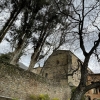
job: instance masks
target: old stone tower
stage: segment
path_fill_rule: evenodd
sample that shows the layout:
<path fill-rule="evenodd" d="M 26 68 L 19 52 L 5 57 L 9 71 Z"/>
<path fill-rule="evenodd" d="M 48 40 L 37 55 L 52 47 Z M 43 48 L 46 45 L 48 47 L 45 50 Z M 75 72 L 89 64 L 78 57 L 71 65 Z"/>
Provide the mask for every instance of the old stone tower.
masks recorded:
<path fill-rule="evenodd" d="M 53 80 L 51 81 L 55 81 L 63 85 L 65 84 L 69 84 L 71 86 L 77 86 L 80 80 L 80 75 L 81 77 L 80 72 L 80 67 L 79 67 L 80 65 L 78 63 L 79 58 L 74 55 L 71 51 L 67 50 L 58 50 L 54 52 L 53 52 L 49 58 L 47 60 L 42 68 L 40 72 L 40 75 L 47 78 L 48 79 Z M 75 69 L 76 71 L 73 73 L 73 72 Z M 36 69 L 33 70 L 36 72 Z M 37 70 L 39 69 L 41 68 L 37 68 Z M 37 74 L 39 74 L 38 72 Z M 72 74 L 74 75 L 71 75 Z"/>

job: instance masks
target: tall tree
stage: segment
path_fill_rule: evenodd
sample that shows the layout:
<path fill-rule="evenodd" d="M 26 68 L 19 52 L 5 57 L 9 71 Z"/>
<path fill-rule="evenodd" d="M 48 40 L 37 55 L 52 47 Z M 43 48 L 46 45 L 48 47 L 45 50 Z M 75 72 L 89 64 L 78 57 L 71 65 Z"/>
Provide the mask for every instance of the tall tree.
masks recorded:
<path fill-rule="evenodd" d="M 12 32 L 16 31 L 15 32 L 15 33 L 11 33 L 14 35 L 13 38 L 14 41 L 11 42 L 13 42 L 17 40 L 18 41 L 16 45 L 17 45 L 15 48 L 15 50 L 13 54 L 12 59 L 10 63 L 14 65 L 17 64 L 18 61 L 21 56 L 23 50 L 27 44 L 30 37 L 31 39 L 32 37 L 32 35 L 35 28 L 34 23 L 36 21 L 36 17 L 38 14 L 39 10 L 41 10 L 44 4 L 45 5 L 49 5 L 45 2 L 43 1 L 39 2 L 41 1 L 34 1 L 32 0 L 30 4 L 31 5 L 27 5 L 31 8 L 27 9 L 28 8 L 23 9 L 23 13 L 24 12 L 22 16 L 21 23 L 21 25 L 19 29 L 14 28 L 16 29 L 11 28 L 13 29 Z M 16 33 L 16 35 L 14 34 Z"/>
<path fill-rule="evenodd" d="M 10 17 L 8 19 L 5 23 L 3 27 L 0 31 L 0 43 L 1 43 L 7 32 L 10 28 L 16 19 L 18 15 L 22 10 L 23 9 L 25 8 L 30 9 L 30 4 L 32 0 L 26 1 L 28 0 L 19 0 L 21 1 L 17 0 L 11 0 L 10 3 L 5 3 L 8 5 L 12 5 L 10 12 L 11 11 L 10 13 Z M 7 2 L 8 2 L 8 1 L 7 0 Z"/>
<path fill-rule="evenodd" d="M 42 17 L 42 24 L 41 22 L 37 28 L 37 32 L 39 35 L 37 36 L 39 36 L 36 43 L 35 43 L 34 47 L 34 51 L 31 57 L 31 60 L 28 70 L 32 70 L 34 66 L 36 63 L 41 51 L 44 44 L 47 38 L 51 33 L 52 35 L 52 31 L 55 26 L 56 26 L 57 22 L 56 19 L 57 21 L 57 15 L 52 12 L 48 11 L 50 12 L 46 12 L 46 14 L 40 17 Z"/>
<path fill-rule="evenodd" d="M 57 27 L 61 25 L 62 27 L 64 26 L 64 22 L 65 20 L 64 16 L 62 17 L 63 16 L 59 14 L 59 10 L 54 7 L 56 6 L 54 6 L 52 1 L 51 0 L 50 4 L 51 5 L 46 8 L 43 9 L 46 9 L 46 13 L 44 15 L 43 13 L 42 24 L 40 26 L 41 28 L 38 27 L 38 32 L 39 36 L 37 40 L 37 42 L 34 47 L 34 48 L 33 52 L 34 51 L 31 57 L 31 60 L 28 70 L 32 70 L 32 69 L 38 60 L 41 53 L 41 51 L 46 43 L 47 43 L 48 39 L 48 38 L 52 33 L 53 35 L 54 29 L 55 31 Z M 63 33 L 61 34 L 59 33 L 58 35 L 62 35 L 58 38 L 61 38 L 59 42 L 57 48 L 55 45 L 55 50 L 56 50 L 62 45 L 64 41 L 63 42 L 64 38 L 64 34 Z M 66 28 L 68 28 L 69 24 L 68 27 L 66 24 Z M 65 8 L 63 5 L 63 9 Z M 49 41 L 48 43 L 50 44 Z M 68 11 L 68 9 L 66 10 Z M 68 13 L 70 12 L 66 12 Z"/>
<path fill-rule="evenodd" d="M 3 27 L 0 32 L 0 43 L 2 41 L 8 30 L 17 16 L 19 13 L 19 11 L 17 11 L 17 6 L 13 1 L 12 4 L 14 3 L 13 10 L 10 15 L 10 17 L 7 21 Z"/>
<path fill-rule="evenodd" d="M 33 14 L 32 16 L 30 12 L 30 15 L 29 12 L 26 8 L 25 10 L 22 17 L 21 21 L 21 25 L 19 29 L 15 29 L 17 28 L 13 27 L 13 32 L 12 30 L 11 37 L 13 35 L 12 41 L 11 39 L 10 42 L 14 42 L 12 44 L 16 45 L 14 44 L 17 40 L 18 42 L 17 41 L 16 46 L 14 52 L 12 56 L 12 59 L 10 63 L 14 65 L 16 65 L 19 60 L 20 56 L 21 58 L 22 51 L 25 47 L 26 43 L 27 45 L 27 40 L 30 36 L 31 37 L 32 32 L 31 34 L 30 30 L 31 32 L 32 22 L 33 22 L 32 18 Z"/>
<path fill-rule="evenodd" d="M 59 14 L 59 10 L 55 8 L 52 4 L 52 2 L 49 2 L 49 3 L 44 0 L 45 1 L 41 0 L 43 1 L 31 1 L 30 5 L 27 5 L 30 7 L 28 7 L 29 9 L 26 8 L 24 9 L 23 10 L 24 13 L 21 22 L 22 23 L 19 29 L 18 28 L 17 30 L 15 25 L 14 29 L 12 25 L 11 38 L 13 35 L 12 44 L 16 44 L 14 53 L 13 54 L 11 64 L 13 64 L 15 65 L 18 61 L 22 53 L 22 51 L 25 47 L 25 45 L 29 45 L 26 43 L 31 40 L 33 43 L 33 51 L 34 51 L 32 55 L 30 65 L 28 70 L 31 70 L 36 63 L 40 58 L 41 50 L 43 50 L 44 45 L 47 43 L 48 39 L 48 36 L 50 36 L 52 37 L 53 35 L 57 34 L 54 32 L 58 30 L 58 26 L 62 28 L 59 28 L 59 30 L 64 30 L 64 27 L 66 27 L 67 30 L 69 26 L 68 21 L 66 25 L 64 23 L 66 20 L 67 19 L 63 16 Z M 55 50 L 57 50 L 65 41 L 65 36 L 67 31 L 61 31 L 63 32 L 59 32 L 57 36 L 59 36 L 56 44 L 57 44 L 54 49 Z M 38 37 L 39 38 L 35 38 L 36 34 Z M 50 45 L 53 44 L 48 42 Z M 7 40 L 9 41 L 8 38 Z M 68 9 L 66 10 L 68 11 Z M 68 13 L 70 12 L 66 12 Z M 52 36 L 51 35 L 52 34 L 53 34 Z M 63 8 L 64 10 L 64 7 Z"/>

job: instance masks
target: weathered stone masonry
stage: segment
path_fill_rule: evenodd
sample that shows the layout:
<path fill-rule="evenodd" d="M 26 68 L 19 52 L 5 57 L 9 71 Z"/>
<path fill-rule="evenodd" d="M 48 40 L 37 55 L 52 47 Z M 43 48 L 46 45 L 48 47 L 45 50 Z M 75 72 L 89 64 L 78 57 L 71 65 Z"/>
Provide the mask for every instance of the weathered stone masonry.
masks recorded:
<path fill-rule="evenodd" d="M 51 83 L 49 80 L 48 80 L 33 73 L 29 72 L 17 67 L 6 64 L 5 66 L 2 62 L 2 64 L 0 64 L 0 95 L 13 98 L 18 98 L 20 100 L 28 100 L 26 99 L 29 95 L 34 94 L 32 95 L 37 94 L 47 94 L 51 97 L 49 98 L 59 98 L 61 100 L 67 100 L 69 97 L 66 96 L 69 94 L 70 90 L 67 85 L 62 85 L 52 81 Z"/>

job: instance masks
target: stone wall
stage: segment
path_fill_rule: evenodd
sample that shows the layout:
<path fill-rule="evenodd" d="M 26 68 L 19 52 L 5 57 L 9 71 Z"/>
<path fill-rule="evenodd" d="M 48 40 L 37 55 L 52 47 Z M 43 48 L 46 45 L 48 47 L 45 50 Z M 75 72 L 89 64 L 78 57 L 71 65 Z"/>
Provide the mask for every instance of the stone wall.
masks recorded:
<path fill-rule="evenodd" d="M 66 100 L 70 97 L 69 93 L 70 95 L 70 88 L 66 85 L 62 86 L 64 85 L 59 84 L 56 82 L 52 81 L 52 82 L 31 72 L 26 71 L 20 68 L 13 66 L 10 65 L 6 63 L 6 64 L 1 63 L 0 66 L 0 95 L 1 95 L 5 97 L 18 98 L 20 100 L 28 100 L 26 99 L 29 95 L 40 94 L 47 94 L 51 97 L 49 98 L 59 98 L 59 100 Z"/>

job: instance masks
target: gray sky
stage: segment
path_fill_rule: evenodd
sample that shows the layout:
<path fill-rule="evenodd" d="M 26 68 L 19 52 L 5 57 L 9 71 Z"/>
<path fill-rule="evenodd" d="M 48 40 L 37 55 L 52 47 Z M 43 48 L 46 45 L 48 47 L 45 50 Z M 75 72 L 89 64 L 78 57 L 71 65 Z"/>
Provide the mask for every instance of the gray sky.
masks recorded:
<path fill-rule="evenodd" d="M 100 73 L 100 64 L 94 59 L 96 58 L 92 56 L 92 58 L 89 63 L 89 67 L 92 71 L 96 73 Z M 5 53 L 13 51 L 12 50 L 9 44 L 9 43 L 4 40 L 3 41 L 0 45 L 0 53 Z M 30 62 L 31 53 L 30 55 L 30 53 L 27 55 L 25 55 L 21 57 L 20 62 L 21 62 L 25 65 L 28 66 Z M 80 49 L 75 51 L 70 48 L 73 53 L 79 58 L 83 61 L 84 59 L 84 57 L 81 50 Z M 44 63 L 44 60 L 41 60 L 40 63 L 42 67 Z M 62 47 L 61 48 L 61 49 L 66 50 L 66 48 Z M 35 67 L 38 67 L 38 65 L 37 63 Z"/>

